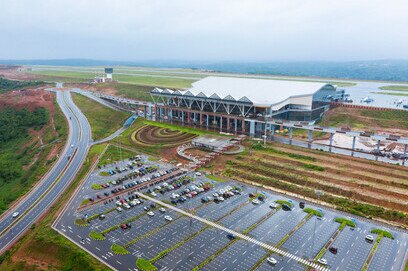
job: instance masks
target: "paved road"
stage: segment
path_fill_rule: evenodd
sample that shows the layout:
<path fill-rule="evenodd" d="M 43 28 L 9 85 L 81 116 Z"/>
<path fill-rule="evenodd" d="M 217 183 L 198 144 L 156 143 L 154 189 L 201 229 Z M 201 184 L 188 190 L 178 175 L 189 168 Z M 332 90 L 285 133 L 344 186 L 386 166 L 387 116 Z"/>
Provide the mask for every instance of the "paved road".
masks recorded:
<path fill-rule="evenodd" d="M 3 233 L 0 237 L 0 254 L 6 250 L 34 223 L 45 213 L 52 204 L 63 192 L 66 187 L 73 179 L 87 155 L 91 134 L 90 126 L 86 118 L 75 105 L 71 98 L 70 92 L 67 91 L 63 92 L 57 92 L 57 101 L 68 120 L 70 131 L 68 138 L 68 142 L 60 158 L 49 172 L 32 190 L 28 195 L 23 198 L 17 206 L 9 210 L 2 218 L 0 222 L 0 229 Z M 12 219 L 12 213 L 18 211 L 21 215 L 17 218 Z"/>

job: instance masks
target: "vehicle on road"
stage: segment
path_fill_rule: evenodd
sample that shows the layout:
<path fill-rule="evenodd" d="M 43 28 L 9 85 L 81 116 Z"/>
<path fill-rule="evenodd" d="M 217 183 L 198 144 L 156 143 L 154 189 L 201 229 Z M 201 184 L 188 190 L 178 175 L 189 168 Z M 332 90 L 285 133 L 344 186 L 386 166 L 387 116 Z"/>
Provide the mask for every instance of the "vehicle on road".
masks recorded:
<path fill-rule="evenodd" d="M 19 216 L 19 212 L 15 212 L 12 214 L 12 218 L 15 218 Z"/>
<path fill-rule="evenodd" d="M 272 257 L 268 257 L 267 260 L 268 263 L 272 265 L 276 265 L 277 264 L 277 260 L 276 259 Z"/>

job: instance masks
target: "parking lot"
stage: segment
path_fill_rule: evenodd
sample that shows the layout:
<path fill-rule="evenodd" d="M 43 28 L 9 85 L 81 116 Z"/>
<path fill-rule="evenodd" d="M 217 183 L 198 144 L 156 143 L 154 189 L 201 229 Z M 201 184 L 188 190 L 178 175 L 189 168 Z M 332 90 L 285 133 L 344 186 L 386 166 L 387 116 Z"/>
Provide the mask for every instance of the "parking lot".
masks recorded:
<path fill-rule="evenodd" d="M 136 270 L 135 262 L 138 257 L 149 260 L 160 270 L 191 270 L 195 268 L 202 270 L 307 270 L 307 266 L 289 257 L 271 252 L 253 242 L 242 239 L 170 208 L 165 208 L 141 195 L 145 195 L 204 219 L 253 238 L 261 242 L 275 246 L 294 255 L 307 259 L 314 258 L 320 253 L 320 258 L 326 259 L 329 270 L 361 270 L 374 244 L 365 240 L 371 229 L 385 227 L 356 217 L 356 227 L 353 231 L 348 225 L 336 236 L 330 246 L 338 249 L 336 254 L 322 249 L 339 229 L 340 224 L 334 221 L 335 218 L 348 216 L 336 211 L 305 202 L 305 207 L 322 211 L 322 218 L 308 214 L 299 205 L 299 200 L 233 181 L 217 182 L 209 179 L 204 175 L 179 169 L 173 165 L 151 160 L 148 156 L 142 155 L 115 164 L 97 168 L 88 177 L 63 214 L 57 225 L 64 234 L 113 268 L 119 270 Z M 407 250 L 407 233 L 388 228 L 396 239 L 383 238 L 367 270 L 401 270 L 404 256 Z M 291 208 L 284 210 L 277 200 L 287 201 Z M 114 244 L 122 249 L 118 252 L 112 248 Z"/>

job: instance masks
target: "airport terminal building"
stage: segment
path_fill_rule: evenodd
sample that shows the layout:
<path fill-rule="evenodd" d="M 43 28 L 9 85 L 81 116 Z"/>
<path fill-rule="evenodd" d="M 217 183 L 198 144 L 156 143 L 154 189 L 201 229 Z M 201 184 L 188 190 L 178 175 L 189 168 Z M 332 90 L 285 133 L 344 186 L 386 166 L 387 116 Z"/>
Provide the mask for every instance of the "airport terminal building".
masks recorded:
<path fill-rule="evenodd" d="M 154 101 L 156 110 L 156 118 L 173 122 L 216 129 L 222 132 L 252 134 L 265 128 L 267 120 L 311 121 L 319 119 L 329 107 L 330 102 L 342 100 L 344 96 L 344 90 L 339 90 L 331 84 L 311 82 L 244 78 L 222 77 L 210 76 L 193 83 L 191 89 L 181 90 L 175 90 L 154 88 L 150 93 Z"/>

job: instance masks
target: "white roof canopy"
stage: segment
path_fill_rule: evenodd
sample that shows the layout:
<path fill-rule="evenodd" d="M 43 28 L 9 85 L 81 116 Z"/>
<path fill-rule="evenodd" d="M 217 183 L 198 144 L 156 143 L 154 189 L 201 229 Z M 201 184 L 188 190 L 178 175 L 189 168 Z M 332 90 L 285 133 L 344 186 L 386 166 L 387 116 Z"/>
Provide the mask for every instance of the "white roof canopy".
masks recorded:
<path fill-rule="evenodd" d="M 258 79 L 221 77 L 210 76 L 193 83 L 191 89 L 173 91 L 168 89 L 162 90 L 157 88 L 152 91 L 152 93 L 167 93 L 190 96 L 221 99 L 231 101 L 239 101 L 250 102 L 257 106 L 271 106 L 279 104 L 291 98 L 311 96 L 322 88 L 328 84 L 324 83 L 281 80 Z"/>

